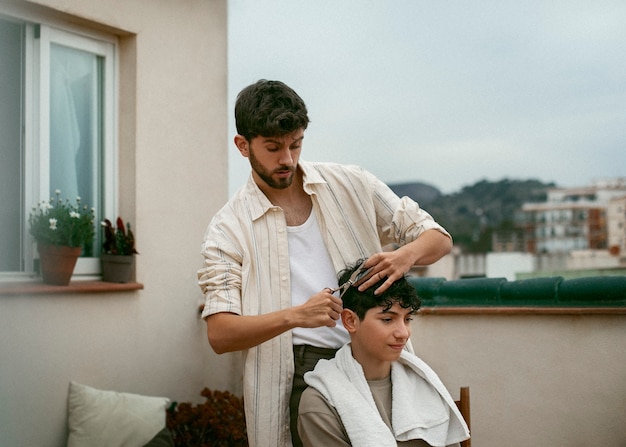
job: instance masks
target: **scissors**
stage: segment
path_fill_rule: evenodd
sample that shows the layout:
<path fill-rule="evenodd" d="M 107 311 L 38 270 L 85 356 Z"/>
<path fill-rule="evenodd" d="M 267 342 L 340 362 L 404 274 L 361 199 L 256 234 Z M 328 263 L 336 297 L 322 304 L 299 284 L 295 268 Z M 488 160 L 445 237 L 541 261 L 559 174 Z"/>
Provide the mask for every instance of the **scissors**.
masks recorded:
<path fill-rule="evenodd" d="M 331 294 L 340 291 L 340 299 L 344 295 L 349 288 L 353 286 L 358 286 L 371 272 L 372 268 L 366 269 L 368 268 L 363 267 L 363 262 L 351 275 L 343 284 L 336 288 L 329 288 Z"/>

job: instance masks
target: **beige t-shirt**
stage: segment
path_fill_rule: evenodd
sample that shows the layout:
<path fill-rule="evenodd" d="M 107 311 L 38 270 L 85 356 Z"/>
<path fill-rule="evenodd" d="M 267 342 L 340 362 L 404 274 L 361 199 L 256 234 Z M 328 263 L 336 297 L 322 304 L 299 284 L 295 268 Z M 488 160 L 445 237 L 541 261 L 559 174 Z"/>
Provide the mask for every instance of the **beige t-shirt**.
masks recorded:
<path fill-rule="evenodd" d="M 309 387 L 303 392 L 299 409 L 298 430 L 304 446 L 305 447 L 334 446 L 332 447 L 350 446 L 351 444 L 340 417 L 334 407 L 314 388 Z M 381 380 L 367 381 L 378 410 L 385 424 L 391 429 L 392 389 L 391 377 Z M 407 447 L 429 447 L 429 444 L 422 440 L 413 440 L 397 443 L 398 446 Z M 367 420 L 362 422 L 367 425 Z"/>

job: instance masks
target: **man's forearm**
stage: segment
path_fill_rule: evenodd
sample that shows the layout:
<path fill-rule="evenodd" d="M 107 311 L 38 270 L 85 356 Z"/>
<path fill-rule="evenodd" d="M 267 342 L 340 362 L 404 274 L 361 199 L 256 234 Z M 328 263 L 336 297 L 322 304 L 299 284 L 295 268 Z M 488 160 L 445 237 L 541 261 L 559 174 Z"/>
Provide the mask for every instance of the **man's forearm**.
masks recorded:
<path fill-rule="evenodd" d="M 334 327 L 340 316 L 342 308 L 341 300 L 332 294 L 329 289 L 324 289 L 308 299 L 304 304 L 260 315 L 250 316 L 244 316 L 226 312 L 216 313 L 206 318 L 208 340 L 215 352 L 219 354 L 227 352 L 237 351 L 251 348 L 269 340 L 295 327 L 306 327 L 313 328 L 323 326 Z"/>
<path fill-rule="evenodd" d="M 419 266 L 429 265 L 437 261 L 447 254 L 452 250 L 452 240 L 446 235 L 437 230 L 427 230 L 416 239 L 401 248 L 410 252 L 413 259 L 413 265 L 421 265 Z"/>
<path fill-rule="evenodd" d="M 214 351 L 219 354 L 248 349 L 271 339 L 295 327 L 293 322 L 289 315 L 290 308 L 266 314 L 255 316 L 244 316 L 225 312 L 213 314 L 206 318 L 207 334 L 210 344 Z"/>

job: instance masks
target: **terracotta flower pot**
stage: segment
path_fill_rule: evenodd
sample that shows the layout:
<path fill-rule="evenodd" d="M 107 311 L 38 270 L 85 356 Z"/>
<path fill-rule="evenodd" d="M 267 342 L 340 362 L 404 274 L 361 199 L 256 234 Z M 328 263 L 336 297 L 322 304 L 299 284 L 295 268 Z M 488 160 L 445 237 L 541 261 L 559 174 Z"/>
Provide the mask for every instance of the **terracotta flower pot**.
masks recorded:
<path fill-rule="evenodd" d="M 130 281 L 132 274 L 134 262 L 134 255 L 121 255 L 101 254 L 102 280 L 106 282 L 125 283 Z"/>
<path fill-rule="evenodd" d="M 38 249 L 40 261 L 40 272 L 44 283 L 49 284 L 67 286 L 71 279 L 77 259 L 81 255 L 82 247 L 59 246 L 42 244 L 38 244 Z"/>

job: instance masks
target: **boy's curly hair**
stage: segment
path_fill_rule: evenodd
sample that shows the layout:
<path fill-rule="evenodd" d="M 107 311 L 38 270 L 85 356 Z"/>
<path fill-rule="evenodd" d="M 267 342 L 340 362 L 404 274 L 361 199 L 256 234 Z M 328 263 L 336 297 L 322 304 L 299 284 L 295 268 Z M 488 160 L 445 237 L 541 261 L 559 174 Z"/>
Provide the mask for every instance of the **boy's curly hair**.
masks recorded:
<path fill-rule="evenodd" d="M 392 307 L 394 303 L 397 303 L 403 308 L 417 312 L 421 306 L 421 302 L 414 287 L 407 281 L 406 277 L 402 277 L 394 282 L 386 291 L 379 295 L 375 295 L 374 291 L 383 284 L 386 279 L 382 279 L 366 290 L 361 292 L 355 287 L 349 287 L 343 295 L 342 299 L 344 308 L 354 311 L 362 321 L 367 311 L 372 308 L 381 306 L 386 310 Z M 338 274 L 339 285 L 345 283 L 356 269 L 360 268 L 365 259 L 361 259 L 354 264 L 347 267 Z"/>

